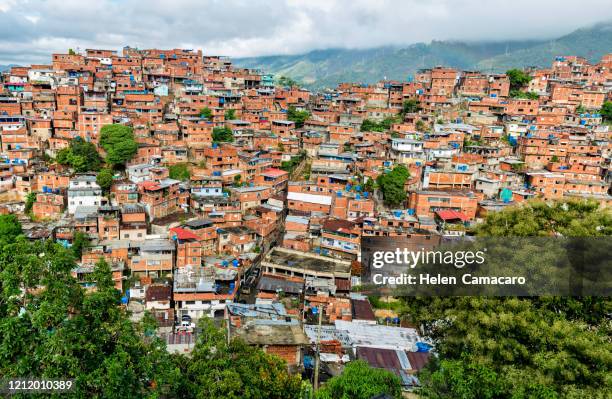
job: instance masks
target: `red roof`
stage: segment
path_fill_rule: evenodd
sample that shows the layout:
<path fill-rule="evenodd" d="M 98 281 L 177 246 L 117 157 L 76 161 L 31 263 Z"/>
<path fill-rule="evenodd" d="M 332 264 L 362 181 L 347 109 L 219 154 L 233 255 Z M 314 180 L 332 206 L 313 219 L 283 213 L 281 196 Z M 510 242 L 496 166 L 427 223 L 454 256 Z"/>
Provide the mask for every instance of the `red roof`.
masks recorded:
<path fill-rule="evenodd" d="M 280 169 L 274 168 L 270 168 L 263 171 L 262 174 L 270 177 L 278 177 L 283 176 L 288 174 L 289 173 Z"/>
<path fill-rule="evenodd" d="M 199 236 L 188 230 L 181 228 L 177 227 L 175 228 L 171 228 L 170 231 L 174 233 L 179 240 L 183 240 L 194 239 L 199 240 Z"/>
<path fill-rule="evenodd" d="M 442 220 L 447 221 L 452 220 L 456 220 L 458 219 L 464 221 L 468 221 L 469 219 L 466 215 L 461 212 L 454 210 L 450 209 L 446 209 L 444 210 L 440 210 L 436 211 L 437 216 L 441 218 Z"/>
<path fill-rule="evenodd" d="M 158 182 L 152 181 L 145 181 L 141 183 L 140 183 L 145 190 L 155 191 L 161 189 L 161 187 Z"/>

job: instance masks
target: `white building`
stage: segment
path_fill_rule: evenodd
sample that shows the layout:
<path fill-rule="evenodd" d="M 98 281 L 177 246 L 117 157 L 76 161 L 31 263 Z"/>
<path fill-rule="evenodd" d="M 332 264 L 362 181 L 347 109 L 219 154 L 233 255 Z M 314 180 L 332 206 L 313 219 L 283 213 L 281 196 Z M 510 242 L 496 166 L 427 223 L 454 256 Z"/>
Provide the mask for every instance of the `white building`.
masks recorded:
<path fill-rule="evenodd" d="M 79 175 L 70 180 L 68 191 L 68 214 L 74 214 L 79 206 L 98 207 L 106 202 L 102 194 L 102 189 L 96 182 L 96 176 L 92 175 Z"/>

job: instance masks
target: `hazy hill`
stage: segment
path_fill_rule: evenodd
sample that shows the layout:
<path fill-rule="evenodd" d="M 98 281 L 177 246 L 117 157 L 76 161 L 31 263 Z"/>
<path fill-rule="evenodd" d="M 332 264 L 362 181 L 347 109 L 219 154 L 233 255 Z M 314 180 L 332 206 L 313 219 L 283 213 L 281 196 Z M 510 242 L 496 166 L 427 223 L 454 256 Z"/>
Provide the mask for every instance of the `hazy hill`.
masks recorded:
<path fill-rule="evenodd" d="M 581 29 L 551 41 L 520 41 L 471 43 L 434 41 L 428 44 L 420 43 L 401 48 L 397 47 L 382 47 L 367 49 L 339 49 L 317 50 L 304 54 L 284 56 L 272 56 L 234 59 L 236 65 L 252 68 L 258 68 L 267 72 L 290 77 L 312 87 L 324 87 L 335 86 L 338 82 L 353 81 L 374 82 L 384 78 L 400 80 L 404 80 L 418 69 L 440 65 L 451 66 L 463 69 L 479 69 L 485 71 L 504 71 L 509 67 L 535 65 L 545 66 L 550 64 L 555 55 L 582 55 L 593 61 L 597 60 L 604 54 L 612 51 L 612 22 L 585 29 Z"/>

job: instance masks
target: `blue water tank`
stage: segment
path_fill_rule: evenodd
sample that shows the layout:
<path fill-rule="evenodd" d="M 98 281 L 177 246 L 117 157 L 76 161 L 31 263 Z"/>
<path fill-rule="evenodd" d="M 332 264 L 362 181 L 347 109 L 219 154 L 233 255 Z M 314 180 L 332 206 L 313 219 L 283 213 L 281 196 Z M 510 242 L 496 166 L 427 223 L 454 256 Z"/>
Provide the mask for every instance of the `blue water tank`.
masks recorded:
<path fill-rule="evenodd" d="M 423 342 L 417 342 L 416 344 L 417 348 L 417 352 L 429 352 L 431 348 L 431 345 L 428 344 Z"/>

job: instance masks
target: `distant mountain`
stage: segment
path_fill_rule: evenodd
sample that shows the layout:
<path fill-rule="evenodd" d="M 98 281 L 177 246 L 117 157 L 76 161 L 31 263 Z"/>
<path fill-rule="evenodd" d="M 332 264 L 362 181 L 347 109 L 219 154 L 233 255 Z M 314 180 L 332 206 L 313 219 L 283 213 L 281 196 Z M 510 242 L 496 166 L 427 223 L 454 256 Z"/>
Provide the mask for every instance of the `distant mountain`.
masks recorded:
<path fill-rule="evenodd" d="M 356 81 L 371 83 L 383 79 L 405 80 L 418 69 L 442 65 L 463 69 L 476 69 L 486 71 L 504 71 L 510 67 L 520 67 L 534 65 L 546 66 L 550 64 L 555 55 L 575 55 L 584 56 L 593 61 L 597 60 L 604 54 L 612 51 L 612 22 L 576 31 L 557 39 L 550 41 L 541 40 L 473 43 L 441 41 L 434 41 L 429 44 L 419 43 L 402 48 L 398 47 L 380 47 L 368 49 L 339 49 L 317 50 L 304 54 L 295 55 L 243 58 L 235 59 L 234 63 L 240 67 L 256 68 L 267 72 L 290 77 L 310 87 L 332 87 L 341 82 Z"/>
<path fill-rule="evenodd" d="M 11 64 L 7 65 L 0 65 L 0 72 L 3 72 L 8 70 L 14 66 L 18 66 L 15 64 Z"/>
<path fill-rule="evenodd" d="M 494 70 L 503 71 L 513 67 L 536 66 L 544 67 L 549 66 L 555 56 L 564 55 L 575 55 L 582 56 L 592 61 L 599 61 L 603 55 L 612 52 L 612 22 L 609 22 L 596 25 L 590 28 L 580 29 L 554 40 L 547 41 L 538 45 L 523 49 L 519 49 L 507 54 L 500 54 L 490 58 L 480 61 L 475 67 L 485 70 L 492 67 Z"/>

